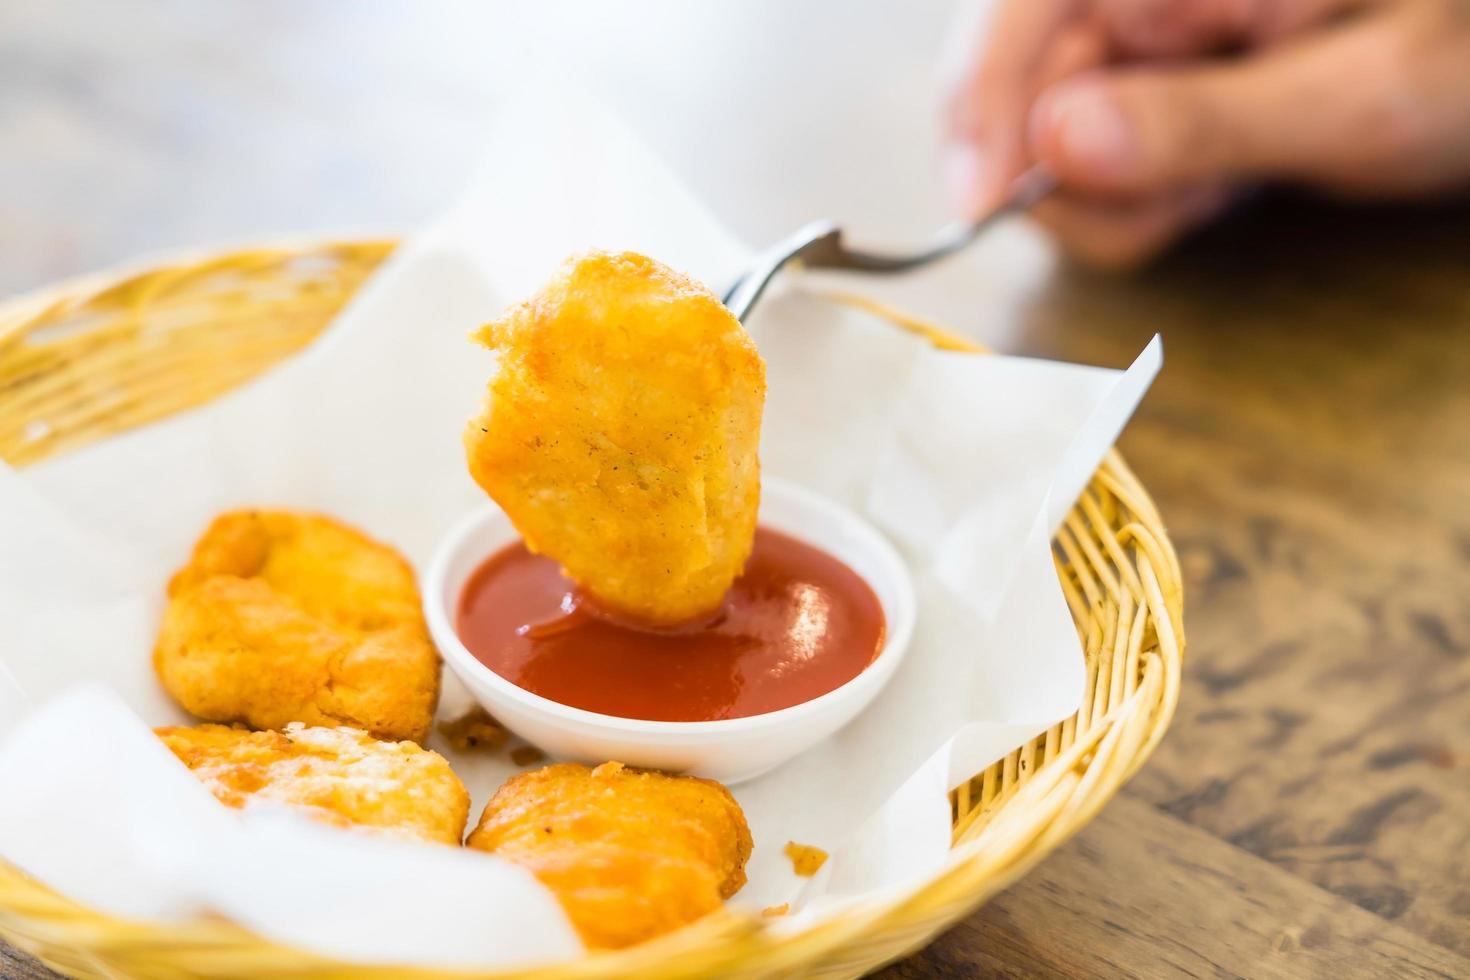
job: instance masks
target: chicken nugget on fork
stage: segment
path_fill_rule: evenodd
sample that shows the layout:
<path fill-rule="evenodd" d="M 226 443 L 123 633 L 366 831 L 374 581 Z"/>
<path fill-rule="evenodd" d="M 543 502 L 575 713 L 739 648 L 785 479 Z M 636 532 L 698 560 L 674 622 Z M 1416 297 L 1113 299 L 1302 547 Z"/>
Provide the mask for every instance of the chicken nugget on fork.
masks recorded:
<path fill-rule="evenodd" d="M 741 324 L 706 287 L 642 255 L 593 252 L 572 259 L 543 291 L 479 330 L 477 339 L 500 354 L 483 412 L 467 426 L 465 438 L 470 474 L 504 509 L 533 552 L 545 554 L 601 606 L 656 625 L 676 624 L 712 613 L 743 567 L 752 545 L 759 497 L 758 441 L 766 387 L 764 362 Z"/>

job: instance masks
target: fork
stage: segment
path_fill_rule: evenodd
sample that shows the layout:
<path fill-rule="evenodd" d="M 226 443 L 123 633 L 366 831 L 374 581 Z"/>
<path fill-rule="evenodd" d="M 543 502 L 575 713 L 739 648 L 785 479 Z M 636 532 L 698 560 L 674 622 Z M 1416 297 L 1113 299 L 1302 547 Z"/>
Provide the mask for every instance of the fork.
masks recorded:
<path fill-rule="evenodd" d="M 733 283 L 723 296 L 724 305 L 743 323 L 769 283 L 782 268 L 796 260 L 805 268 L 838 270 L 884 274 L 905 272 L 931 263 L 955 253 L 969 244 L 997 220 L 1030 207 L 1049 194 L 1056 186 L 1055 178 L 1040 166 L 1033 166 L 1014 179 L 1000 203 L 990 211 L 974 219 L 954 222 L 941 230 L 929 245 L 917 251 L 905 254 L 874 253 L 848 247 L 844 242 L 842 230 L 830 221 L 817 221 L 809 224 L 759 254 L 748 270 Z"/>

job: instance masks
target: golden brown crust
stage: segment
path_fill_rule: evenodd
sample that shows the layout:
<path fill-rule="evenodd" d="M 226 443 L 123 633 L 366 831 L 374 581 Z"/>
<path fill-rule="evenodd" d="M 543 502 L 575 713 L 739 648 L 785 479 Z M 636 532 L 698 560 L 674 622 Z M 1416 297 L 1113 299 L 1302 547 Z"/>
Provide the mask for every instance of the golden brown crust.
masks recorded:
<path fill-rule="evenodd" d="M 360 730 L 289 725 L 283 732 L 254 732 L 209 723 L 202 726 L 159 728 L 156 733 L 183 763 L 226 805 L 239 808 L 257 800 L 284 803 L 304 810 L 316 819 L 339 826 L 359 827 L 434 842 L 459 845 L 471 801 L 464 787 L 443 757 L 412 742 L 380 742 Z"/>
<path fill-rule="evenodd" d="M 556 894 L 585 942 L 594 948 L 619 948 L 657 936 L 715 911 L 746 882 L 745 867 L 753 845 L 741 807 L 719 782 L 629 769 L 615 762 L 594 768 L 564 763 L 510 778 L 487 805 L 466 845 L 499 855 L 529 868 Z"/>
<path fill-rule="evenodd" d="M 481 329 L 476 338 L 500 354 L 482 415 L 471 420 L 464 434 L 470 473 L 509 515 L 531 549 L 556 559 L 571 578 L 610 609 L 656 623 L 679 623 L 713 611 L 740 572 L 752 546 L 759 495 L 758 441 L 765 390 L 764 362 L 741 325 L 706 287 L 641 255 L 592 252 L 573 259 L 544 291 Z"/>
<path fill-rule="evenodd" d="M 255 728 L 278 729 L 290 722 L 361 728 L 380 738 L 423 740 L 428 735 L 438 696 L 441 666 L 423 619 L 413 570 L 396 551 L 328 518 L 281 511 L 235 511 L 218 516 L 195 546 L 191 560 L 171 578 L 169 600 L 154 652 L 154 666 L 164 687 L 187 711 L 211 722 L 243 722 Z"/>

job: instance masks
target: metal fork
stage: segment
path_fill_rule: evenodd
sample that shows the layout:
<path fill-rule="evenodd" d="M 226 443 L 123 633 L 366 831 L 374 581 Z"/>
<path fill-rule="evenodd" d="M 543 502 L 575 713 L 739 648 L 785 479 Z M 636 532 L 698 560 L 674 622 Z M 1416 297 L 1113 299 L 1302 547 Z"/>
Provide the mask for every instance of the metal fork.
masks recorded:
<path fill-rule="evenodd" d="M 899 255 L 867 252 L 845 246 L 841 229 L 829 221 L 813 222 L 759 254 L 750 268 L 732 284 L 723 297 L 723 302 L 739 320 L 744 321 L 774 276 L 790 262 L 799 261 L 804 268 L 880 273 L 905 272 L 944 258 L 967 246 L 987 228 L 1001 218 L 1030 207 L 1051 192 L 1056 186 L 1055 178 L 1041 167 L 1032 167 L 1013 181 L 1001 203 L 989 212 L 973 220 L 955 222 L 943 228 L 930 245 L 913 253 Z"/>

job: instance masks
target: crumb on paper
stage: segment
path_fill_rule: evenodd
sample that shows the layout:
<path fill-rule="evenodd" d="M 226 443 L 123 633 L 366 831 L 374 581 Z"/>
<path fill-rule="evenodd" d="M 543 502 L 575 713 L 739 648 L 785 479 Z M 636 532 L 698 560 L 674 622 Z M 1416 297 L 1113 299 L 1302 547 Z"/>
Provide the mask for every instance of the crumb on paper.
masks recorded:
<path fill-rule="evenodd" d="M 784 849 L 784 854 L 791 860 L 795 874 L 802 877 L 810 877 L 816 874 L 824 864 L 828 857 L 827 852 L 819 848 L 794 842 L 788 842 Z"/>
<path fill-rule="evenodd" d="M 529 745 L 516 747 L 511 753 L 511 759 L 518 766 L 528 766 L 544 760 L 546 756 L 539 748 Z"/>
<path fill-rule="evenodd" d="M 438 730 L 453 749 L 459 752 L 467 752 L 482 749 L 498 749 L 509 740 L 509 732 L 482 707 L 477 706 L 457 718 L 439 723 Z"/>
<path fill-rule="evenodd" d="M 787 915 L 790 910 L 789 903 L 781 903 L 783 904 L 763 908 L 761 913 L 762 917 L 769 918 L 779 917 Z"/>

